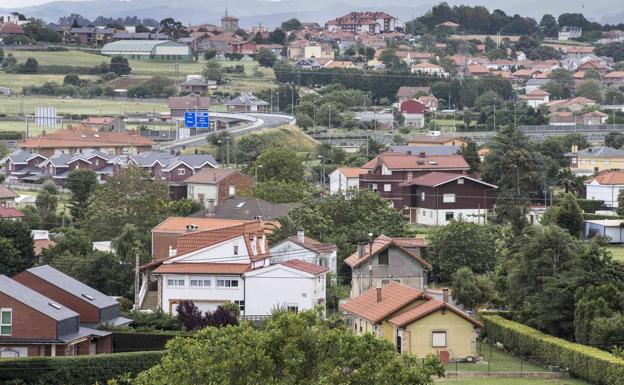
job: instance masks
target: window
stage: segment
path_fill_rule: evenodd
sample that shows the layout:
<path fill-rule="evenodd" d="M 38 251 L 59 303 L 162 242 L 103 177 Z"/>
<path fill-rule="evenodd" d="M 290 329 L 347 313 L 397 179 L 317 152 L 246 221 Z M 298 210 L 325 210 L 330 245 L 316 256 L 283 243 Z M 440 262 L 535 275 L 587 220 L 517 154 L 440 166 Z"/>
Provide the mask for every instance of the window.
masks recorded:
<path fill-rule="evenodd" d="M 446 221 L 449 221 L 454 219 L 454 213 L 452 212 L 447 212 L 446 211 L 445 216 Z"/>
<path fill-rule="evenodd" d="M 99 166 L 99 159 L 96 159 L 95 161 L 95 165 L 98 166 Z"/>
<path fill-rule="evenodd" d="M 217 287 L 223 287 L 227 288 L 238 287 L 238 280 L 234 279 L 233 280 L 225 279 L 218 279 L 217 282 Z"/>
<path fill-rule="evenodd" d="M 230 185 L 229 188 L 229 195 L 230 197 L 234 197 L 236 193 L 236 187 L 234 185 Z"/>
<path fill-rule="evenodd" d="M 368 189 L 372 191 L 377 192 L 378 190 L 378 185 L 375 183 L 369 183 L 368 185 Z"/>
<path fill-rule="evenodd" d="M 243 300 L 237 300 L 233 302 L 239 306 L 240 311 L 244 312 L 245 310 L 245 301 Z"/>
<path fill-rule="evenodd" d="M 381 283 L 382 287 L 384 287 L 390 283 L 390 280 L 388 279 L 382 279 Z"/>
<path fill-rule="evenodd" d="M 185 280 L 183 279 L 167 279 L 167 286 L 170 287 L 181 287 L 185 286 Z"/>
<path fill-rule="evenodd" d="M 457 181 L 458 184 L 464 184 L 464 180 L 463 178 L 459 178 Z"/>
<path fill-rule="evenodd" d="M 443 202 L 446 203 L 455 203 L 456 201 L 456 199 L 455 194 L 443 194 Z"/>
<path fill-rule="evenodd" d="M 400 329 L 397 329 L 396 332 L 396 341 L 395 341 L 397 353 L 401 353 L 402 351 L 402 334 Z"/>
<path fill-rule="evenodd" d="M 185 175 L 186 170 L 182 168 L 180 169 L 178 169 L 177 172 L 178 175 Z"/>
<path fill-rule="evenodd" d="M 298 313 L 298 306 L 296 305 L 288 305 L 287 307 L 287 311 L 289 312 L 296 313 L 294 314 Z"/>
<path fill-rule="evenodd" d="M 200 287 L 211 287 L 211 279 L 191 279 L 190 282 L 190 286 L 193 287 L 199 288 Z"/>
<path fill-rule="evenodd" d="M 12 308 L 2 308 L 0 311 L 0 335 L 4 336 L 8 336 L 12 335 Z"/>
<path fill-rule="evenodd" d="M 432 332 L 432 347 L 440 347 L 442 348 L 447 346 L 446 335 L 446 331 L 436 331 Z"/>
<path fill-rule="evenodd" d="M 387 265 L 389 264 L 388 257 L 388 250 L 383 250 L 378 256 L 378 264 L 381 265 Z"/>
<path fill-rule="evenodd" d="M 610 164 L 610 160 L 609 159 L 605 159 L 604 162 L 604 164 Z"/>
<path fill-rule="evenodd" d="M 425 196 L 426 196 L 425 192 L 421 192 L 421 201 L 425 201 Z"/>
<path fill-rule="evenodd" d="M 238 255 L 239 251 L 239 249 L 238 245 L 234 245 L 234 255 Z"/>
<path fill-rule="evenodd" d="M 384 191 L 387 192 L 391 192 L 392 190 L 392 185 L 390 184 L 384 184 Z"/>

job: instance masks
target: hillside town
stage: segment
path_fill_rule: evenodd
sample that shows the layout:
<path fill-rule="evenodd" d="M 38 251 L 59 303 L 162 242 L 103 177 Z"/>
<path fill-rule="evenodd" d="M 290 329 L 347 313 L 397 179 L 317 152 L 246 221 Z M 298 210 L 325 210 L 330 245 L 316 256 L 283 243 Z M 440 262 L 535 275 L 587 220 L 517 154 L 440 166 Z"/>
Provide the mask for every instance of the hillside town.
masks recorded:
<path fill-rule="evenodd" d="M 254 24 L 225 7 L 218 23 L 190 23 L 178 13 L 157 21 L 148 14 L 116 17 L 72 13 L 54 20 L 33 16 L 21 8 L 0 13 L 0 383 L 17 385 L 180 384 L 618 385 L 624 382 L 624 22 L 608 24 L 567 9 L 537 18 L 479 6 L 441 3 L 410 15 L 357 7 L 324 21 L 290 17 L 276 25 Z"/>

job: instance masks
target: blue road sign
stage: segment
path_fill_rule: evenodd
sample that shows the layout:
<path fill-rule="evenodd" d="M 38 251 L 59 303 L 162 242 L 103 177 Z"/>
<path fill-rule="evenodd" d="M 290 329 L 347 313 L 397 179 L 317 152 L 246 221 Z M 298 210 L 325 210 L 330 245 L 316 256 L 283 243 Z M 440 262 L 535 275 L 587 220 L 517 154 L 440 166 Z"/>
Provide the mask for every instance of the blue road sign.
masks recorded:
<path fill-rule="evenodd" d="M 209 123 L 209 113 L 207 112 L 197 112 L 196 115 L 196 128 L 198 129 L 209 128 L 210 124 Z"/>
<path fill-rule="evenodd" d="M 196 116 L 195 112 L 185 112 L 184 116 L 185 128 L 195 128 L 196 120 Z"/>

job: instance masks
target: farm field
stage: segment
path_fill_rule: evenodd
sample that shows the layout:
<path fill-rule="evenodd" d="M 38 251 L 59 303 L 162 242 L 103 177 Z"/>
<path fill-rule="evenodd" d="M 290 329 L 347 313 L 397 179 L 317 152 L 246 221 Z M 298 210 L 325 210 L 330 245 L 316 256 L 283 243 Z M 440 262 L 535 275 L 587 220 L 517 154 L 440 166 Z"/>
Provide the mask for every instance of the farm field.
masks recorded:
<path fill-rule="evenodd" d="M 12 88 L 16 92 L 21 93 L 24 87 L 36 85 L 41 85 L 47 82 L 55 82 L 62 84 L 65 75 L 57 74 L 59 75 L 45 74 L 8 74 L 0 71 L 0 87 L 7 87 Z M 96 76 L 90 75 L 81 75 L 81 78 L 88 80 L 92 80 L 96 79 Z"/>
<path fill-rule="evenodd" d="M 0 114 L 14 115 L 22 112 L 22 102 L 24 114 L 33 114 L 36 108 L 50 106 L 56 107 L 58 114 L 67 114 L 120 115 L 122 112 L 131 113 L 160 112 L 168 112 L 168 108 L 165 100 L 159 101 L 141 100 L 121 99 L 89 99 L 46 97 L 24 97 L 23 100 L 19 97 L 6 97 L 0 96 Z"/>

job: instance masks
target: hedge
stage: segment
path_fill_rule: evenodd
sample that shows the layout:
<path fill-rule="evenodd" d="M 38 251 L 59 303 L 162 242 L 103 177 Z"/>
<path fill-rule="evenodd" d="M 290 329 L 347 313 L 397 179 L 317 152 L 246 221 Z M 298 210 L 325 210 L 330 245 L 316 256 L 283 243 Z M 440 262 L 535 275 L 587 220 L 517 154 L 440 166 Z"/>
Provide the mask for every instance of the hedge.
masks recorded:
<path fill-rule="evenodd" d="M 522 324 L 498 316 L 485 313 L 479 313 L 479 317 L 483 320 L 485 337 L 494 342 L 502 343 L 505 348 L 518 355 L 528 357 L 545 365 L 559 366 L 570 371 L 577 376 L 599 385 L 624 385 L 624 360 L 602 350 L 584 345 L 574 343 L 548 335 Z"/>
<path fill-rule="evenodd" d="M 596 210 L 600 210 L 604 205 L 604 201 L 602 200 L 581 199 L 577 199 L 577 201 L 582 210 L 586 213 L 595 213 Z"/>
<path fill-rule="evenodd" d="M 57 357 L 37 357 L 6 359 L 0 360 L 0 385 L 11 381 L 21 384 L 30 385 L 89 385 L 97 383 L 106 384 L 107 380 L 127 373 L 134 375 L 158 364 L 164 355 L 165 351 L 143 352 L 106 354 L 89 356 Z"/>
<path fill-rule="evenodd" d="M 113 338 L 113 351 L 118 352 L 126 352 L 147 351 L 164 350 L 166 342 L 178 336 L 187 336 L 191 335 L 190 333 L 180 332 L 124 332 L 114 331 L 112 336 Z"/>

